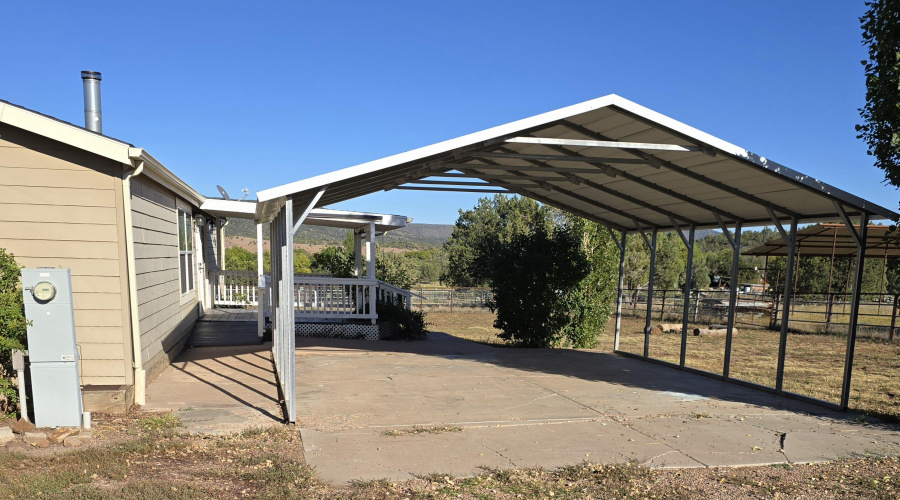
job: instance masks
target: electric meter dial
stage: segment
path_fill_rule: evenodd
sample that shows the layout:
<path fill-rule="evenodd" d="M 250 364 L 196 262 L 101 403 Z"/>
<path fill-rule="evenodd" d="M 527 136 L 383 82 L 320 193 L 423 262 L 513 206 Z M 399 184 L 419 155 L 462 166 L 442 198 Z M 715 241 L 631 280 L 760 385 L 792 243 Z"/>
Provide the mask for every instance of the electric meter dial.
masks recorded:
<path fill-rule="evenodd" d="M 43 281 L 34 285 L 32 289 L 32 294 L 35 299 L 40 302 L 49 302 L 55 298 L 57 291 L 55 286 L 51 283 L 47 281 Z"/>

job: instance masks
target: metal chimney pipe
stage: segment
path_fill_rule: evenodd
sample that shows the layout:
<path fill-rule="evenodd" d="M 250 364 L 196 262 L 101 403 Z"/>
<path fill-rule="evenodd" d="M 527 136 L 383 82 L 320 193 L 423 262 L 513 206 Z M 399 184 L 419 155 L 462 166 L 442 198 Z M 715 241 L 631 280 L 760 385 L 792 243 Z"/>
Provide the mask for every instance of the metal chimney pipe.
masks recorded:
<path fill-rule="evenodd" d="M 92 71 L 82 71 L 81 76 L 83 80 L 84 102 L 85 128 L 98 133 L 102 133 L 101 95 L 100 90 L 101 73 Z"/>

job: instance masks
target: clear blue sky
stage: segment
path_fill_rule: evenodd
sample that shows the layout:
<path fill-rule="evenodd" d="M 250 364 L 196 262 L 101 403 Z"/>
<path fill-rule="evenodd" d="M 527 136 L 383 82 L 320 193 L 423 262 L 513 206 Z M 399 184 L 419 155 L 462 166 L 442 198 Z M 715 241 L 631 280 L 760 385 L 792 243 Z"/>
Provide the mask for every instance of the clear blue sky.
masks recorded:
<path fill-rule="evenodd" d="M 854 130 L 865 93 L 858 17 L 864 12 L 863 0 L 805 1 L 476 1 L 448 2 L 152 2 L 6 2 L 2 8 L 4 77 L 0 79 L 0 98 L 79 124 L 83 123 L 80 70 L 102 71 L 104 133 L 145 148 L 203 194 L 216 195 L 215 184 L 222 184 L 233 196 L 246 186 L 252 192 L 393 154 L 610 93 L 615 93 L 896 211 L 899 192 L 886 186 Z M 459 208 L 473 207 L 478 195 L 393 192 L 367 196 L 336 207 L 406 214 L 419 222 L 453 223 Z"/>

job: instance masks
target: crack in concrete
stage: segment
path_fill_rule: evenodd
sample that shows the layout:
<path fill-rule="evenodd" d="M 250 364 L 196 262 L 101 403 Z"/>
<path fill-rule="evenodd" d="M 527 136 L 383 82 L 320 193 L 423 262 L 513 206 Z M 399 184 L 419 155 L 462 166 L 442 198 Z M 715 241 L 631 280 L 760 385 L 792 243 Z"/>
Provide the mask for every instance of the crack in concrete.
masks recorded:
<path fill-rule="evenodd" d="M 505 408 L 501 409 L 501 411 L 511 410 L 514 409 L 519 408 L 530 405 L 535 402 L 557 396 L 559 394 L 555 393 L 545 396 L 536 398 L 526 403 Z"/>
<path fill-rule="evenodd" d="M 641 464 L 643 465 L 647 465 L 659 458 L 667 455 L 674 454 L 683 456 L 695 461 L 700 464 L 704 467 L 709 467 L 709 465 L 676 449 L 672 449 L 663 453 L 653 456 L 648 459 Z M 664 466 L 664 463 L 659 466 Z"/>
<path fill-rule="evenodd" d="M 488 446 L 481 440 L 476 439 L 475 442 L 486 449 L 493 452 L 498 455 L 504 459 L 513 467 L 518 467 L 510 458 L 506 456 L 502 453 Z"/>

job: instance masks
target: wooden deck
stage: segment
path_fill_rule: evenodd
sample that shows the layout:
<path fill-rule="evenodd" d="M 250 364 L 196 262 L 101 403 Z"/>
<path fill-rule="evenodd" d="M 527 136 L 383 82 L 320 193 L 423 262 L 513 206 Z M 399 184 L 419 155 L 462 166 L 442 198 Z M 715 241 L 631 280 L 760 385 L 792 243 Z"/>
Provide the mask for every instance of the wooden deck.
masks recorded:
<path fill-rule="evenodd" d="M 218 308 L 208 310 L 204 316 L 198 321 L 205 322 L 249 322 L 256 323 L 258 315 L 257 309 L 226 309 Z"/>
<path fill-rule="evenodd" d="M 262 339 L 257 334 L 257 311 L 246 309 L 213 309 L 208 311 L 195 325 L 187 344 L 188 348 L 201 347 L 217 347 L 228 346 L 257 345 L 262 343 Z"/>

